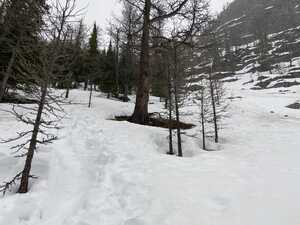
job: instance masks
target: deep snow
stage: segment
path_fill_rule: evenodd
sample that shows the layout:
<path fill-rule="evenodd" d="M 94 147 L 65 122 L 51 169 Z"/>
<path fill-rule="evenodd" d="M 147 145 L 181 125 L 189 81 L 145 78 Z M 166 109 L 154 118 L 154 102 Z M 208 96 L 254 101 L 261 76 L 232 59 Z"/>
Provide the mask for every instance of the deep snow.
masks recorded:
<path fill-rule="evenodd" d="M 168 132 L 164 129 L 142 126 L 109 120 L 115 115 L 129 114 L 133 108 L 133 103 L 123 103 L 94 96 L 92 109 L 88 109 L 86 104 L 78 104 L 66 107 L 69 116 L 63 121 L 64 128 L 59 132 L 60 140 L 49 146 L 40 148 L 34 160 L 33 174 L 41 177 L 32 184 L 31 192 L 25 195 L 10 194 L 0 199 L 0 225 L 299 225 L 300 175 L 300 112 L 284 107 L 300 99 L 300 89 L 296 87 L 290 88 L 290 92 L 282 94 L 276 89 L 261 91 L 252 91 L 240 84 L 248 78 L 227 85 L 230 95 L 243 97 L 230 102 L 229 116 L 225 121 L 225 129 L 221 131 L 221 145 L 211 145 L 216 151 L 206 152 L 201 150 L 201 139 L 184 136 L 184 147 L 185 159 L 166 155 Z M 0 145 L 0 181 L 5 180 L 22 168 L 23 161 L 12 157 L 6 145 Z M 13 118 L 4 112 L 0 112 L 0 124 L 1 138 L 11 136 L 17 129 L 21 129 L 22 125 L 17 125 Z M 82 91 L 71 91 L 72 97 L 77 103 L 86 103 L 89 94 Z M 151 111 L 160 111 L 161 105 L 155 98 L 151 98 Z M 199 118 L 195 115 L 185 120 L 197 122 Z M 186 133 L 196 134 L 198 127 Z M 0 104 L 1 108 L 9 106 Z"/>

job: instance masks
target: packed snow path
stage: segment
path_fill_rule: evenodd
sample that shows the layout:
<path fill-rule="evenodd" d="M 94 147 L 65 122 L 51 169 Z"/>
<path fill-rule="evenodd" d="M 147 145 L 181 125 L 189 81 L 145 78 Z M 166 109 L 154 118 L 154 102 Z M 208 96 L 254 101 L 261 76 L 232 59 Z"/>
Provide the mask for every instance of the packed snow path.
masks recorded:
<path fill-rule="evenodd" d="M 41 177 L 34 184 L 29 194 L 23 195 L 10 195 L 0 199 L 0 225 L 286 225 L 300 225 L 300 220 L 298 203 L 300 199 L 300 150 L 300 112 L 284 109 L 283 105 L 296 99 L 297 95 L 278 96 L 266 93 L 258 93 L 246 90 L 233 93 L 243 95 L 242 99 L 233 100 L 230 109 L 231 117 L 226 120 L 226 129 L 222 132 L 221 151 L 205 152 L 200 150 L 200 141 L 196 139 L 185 139 L 184 149 L 188 156 L 182 159 L 164 154 L 167 149 L 167 130 L 107 120 L 118 114 L 130 113 L 133 105 L 96 97 L 92 109 L 87 109 L 85 105 L 68 106 L 69 117 L 64 120 L 64 128 L 60 132 L 61 139 L 54 144 L 43 149 L 36 155 L 33 173 Z M 4 146 L 0 146 L 0 176 L 1 180 L 19 170 L 23 164 L 16 159 L 12 159 Z M 2 113 L 0 121 L 0 130 L 12 134 L 14 121 Z M 88 95 L 74 90 L 73 95 L 77 102 L 84 102 Z M 153 104 L 152 110 L 157 111 L 160 104 Z"/>

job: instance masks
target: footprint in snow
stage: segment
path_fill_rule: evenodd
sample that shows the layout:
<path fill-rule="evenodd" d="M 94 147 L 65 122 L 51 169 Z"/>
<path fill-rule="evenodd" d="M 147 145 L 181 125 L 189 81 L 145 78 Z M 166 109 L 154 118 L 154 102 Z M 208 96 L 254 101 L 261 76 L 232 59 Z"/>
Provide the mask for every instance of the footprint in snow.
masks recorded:
<path fill-rule="evenodd" d="M 227 208 L 230 204 L 230 200 L 227 198 L 221 196 L 217 196 L 212 199 L 216 208 L 216 209 L 221 210 L 223 210 Z"/>
<path fill-rule="evenodd" d="M 137 218 L 132 218 L 134 219 L 130 219 L 126 221 L 125 221 L 124 225 L 144 225 L 145 223 L 139 219 Z"/>

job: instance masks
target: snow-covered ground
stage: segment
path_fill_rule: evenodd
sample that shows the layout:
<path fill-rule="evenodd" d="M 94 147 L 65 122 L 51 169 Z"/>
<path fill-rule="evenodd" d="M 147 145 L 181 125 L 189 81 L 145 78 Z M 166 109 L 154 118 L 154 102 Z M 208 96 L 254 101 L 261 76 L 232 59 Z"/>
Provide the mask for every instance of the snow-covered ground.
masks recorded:
<path fill-rule="evenodd" d="M 64 128 L 59 131 L 60 140 L 46 147 L 41 147 L 34 160 L 33 174 L 41 177 L 32 184 L 31 192 L 25 195 L 10 194 L 0 199 L 0 225 L 300 225 L 299 205 L 300 195 L 300 111 L 284 108 L 300 98 L 300 87 L 294 87 L 284 94 L 277 89 L 257 91 L 250 90 L 246 87 L 242 88 L 242 84 L 247 78 L 228 84 L 229 95 L 242 97 L 232 101 L 229 108 L 230 117 L 225 120 L 225 129 L 221 131 L 221 144 L 217 147 L 219 151 L 206 152 L 201 150 L 201 139 L 189 137 L 184 137 L 184 158 L 166 155 L 168 145 L 167 140 L 168 132 L 163 129 L 136 125 L 125 122 L 107 120 L 115 115 L 130 114 L 133 108 L 133 103 L 123 103 L 95 96 L 92 109 L 88 109 L 86 104 L 78 104 L 66 107 L 69 116 L 63 122 Z M 5 145 L 0 145 L 0 181 L 4 180 L 20 170 L 23 164 L 22 160 L 13 158 Z M 0 126 L 1 138 L 11 136 L 20 126 L 8 114 L 0 112 Z M 81 91 L 74 91 L 70 93 L 75 102 L 85 103 L 89 95 Z M 151 110 L 157 112 L 162 107 L 154 97 L 150 106 Z M 196 128 L 188 132 L 194 133 Z M 1 104 L 0 107 L 9 107 Z"/>

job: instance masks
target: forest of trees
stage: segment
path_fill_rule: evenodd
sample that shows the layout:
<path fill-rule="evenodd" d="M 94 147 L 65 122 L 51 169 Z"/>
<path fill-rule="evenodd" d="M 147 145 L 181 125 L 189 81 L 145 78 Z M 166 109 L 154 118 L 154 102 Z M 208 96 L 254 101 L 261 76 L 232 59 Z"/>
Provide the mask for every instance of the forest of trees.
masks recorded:
<path fill-rule="evenodd" d="M 168 154 L 176 154 L 181 157 L 185 153 L 182 146 L 181 115 L 180 108 L 191 94 L 188 82 L 196 74 L 200 84 L 193 88 L 193 102 L 199 106 L 199 120 L 201 124 L 201 137 L 203 141 L 203 149 L 206 149 L 207 123 L 212 124 L 214 141 L 219 142 L 220 119 L 226 108 L 223 97 L 225 92 L 222 83 L 218 79 L 219 72 L 226 71 L 234 73 L 239 60 L 232 47 L 238 45 L 242 34 L 252 32 L 259 41 L 260 56 L 259 60 L 266 71 L 270 68 L 265 59 L 268 49 L 268 33 L 275 30 L 270 25 L 274 17 L 270 13 L 270 22 L 260 23 L 268 16 L 263 11 L 268 5 L 261 1 L 234 1 L 217 19 L 209 14 L 209 3 L 205 0 L 175 0 L 169 1 L 147 0 L 122 0 L 122 14 L 112 19 L 108 29 L 98 27 L 95 22 L 90 29 L 82 19 L 82 10 L 76 7 L 76 0 L 59 0 L 55 1 L 37 0 L 1 0 L 0 5 L 0 102 L 18 103 L 27 102 L 34 104 L 31 108 L 21 104 L 15 104 L 10 112 L 20 121 L 30 125 L 31 129 L 18 133 L 16 137 L 3 141 L 7 143 L 17 143 L 12 148 L 18 157 L 25 157 L 25 167 L 14 178 L 0 187 L 4 193 L 20 179 L 19 193 L 27 193 L 29 179 L 36 178 L 31 173 L 31 165 L 37 145 L 53 143 L 57 138 L 51 130 L 60 129 L 60 122 L 64 115 L 63 104 L 67 104 L 72 89 L 79 88 L 89 92 L 88 106 L 93 107 L 93 92 L 103 92 L 106 97 L 126 102 L 135 100 L 135 107 L 128 121 L 143 125 L 149 125 L 152 119 L 148 110 L 150 94 L 159 97 L 165 102 L 166 118 L 169 122 L 169 149 Z M 241 12 L 248 10 L 248 3 L 252 5 L 250 13 L 254 14 L 243 29 L 235 32 L 224 29 L 220 35 L 220 20 L 225 21 L 243 16 Z M 274 1 L 274 5 L 285 8 L 288 12 L 288 23 L 279 25 L 280 29 L 292 26 L 297 18 L 293 0 L 288 0 L 282 5 L 282 1 Z M 100 41 L 108 33 L 110 43 L 106 46 Z M 194 72 L 194 65 L 201 65 L 201 73 Z M 57 89 L 66 91 L 64 96 L 58 94 Z M 174 133 L 177 139 L 177 147 L 174 146 Z M 170 124 L 175 121 L 175 129 Z"/>
<path fill-rule="evenodd" d="M 9 181 L 2 185 L 0 190 L 5 193 L 20 179 L 19 193 L 27 193 L 29 180 L 36 177 L 31 174 L 31 165 L 38 145 L 49 144 L 58 139 L 51 130 L 60 129 L 60 122 L 64 115 L 63 104 L 67 104 L 71 89 L 80 88 L 90 92 L 88 107 L 92 107 L 92 91 L 100 91 L 106 94 L 106 98 L 115 98 L 125 102 L 129 101 L 130 94 L 136 94 L 135 109 L 128 121 L 146 125 L 150 123 L 148 108 L 150 94 L 157 96 L 165 101 L 169 121 L 180 123 L 180 108 L 187 94 L 187 79 L 190 75 L 190 70 L 195 53 L 201 49 L 208 51 L 207 57 L 214 62 L 211 68 L 216 68 L 218 60 L 215 53 L 217 46 L 211 38 L 213 31 L 204 45 L 198 41 L 204 31 L 208 29 L 212 20 L 208 12 L 208 2 L 204 0 L 187 0 L 157 1 L 153 0 L 139 1 L 124 0 L 122 3 L 123 9 L 120 17 L 113 18 L 107 32 L 98 27 L 96 22 L 90 30 L 81 18 L 82 10 L 76 7 L 76 0 L 47 1 L 43 0 L 1 0 L 0 27 L 1 32 L 0 41 L 1 58 L 0 91 L 0 102 L 16 103 L 10 112 L 20 121 L 33 128 L 18 133 L 16 137 L 2 141 L 6 143 L 15 143 L 12 148 L 16 157 L 25 157 L 24 169 Z M 217 110 L 219 86 L 211 77 L 211 71 L 199 89 L 202 94 L 202 107 L 210 107 L 206 114 L 202 109 L 202 125 L 211 118 L 215 125 L 215 141 L 218 142 Z M 170 127 L 169 146 L 169 155 L 177 152 L 178 156 L 183 156 L 181 129 L 177 125 L 176 132 L 178 146 L 175 152 L 173 144 L 173 128 Z M 100 39 L 108 32 L 110 40 L 109 45 L 100 49 Z M 56 89 L 65 90 L 64 96 L 58 95 Z M 21 104 L 22 101 L 35 105 L 31 107 Z M 209 96 L 209 101 L 203 102 L 204 95 Z M 205 133 L 203 128 L 203 137 Z"/>

